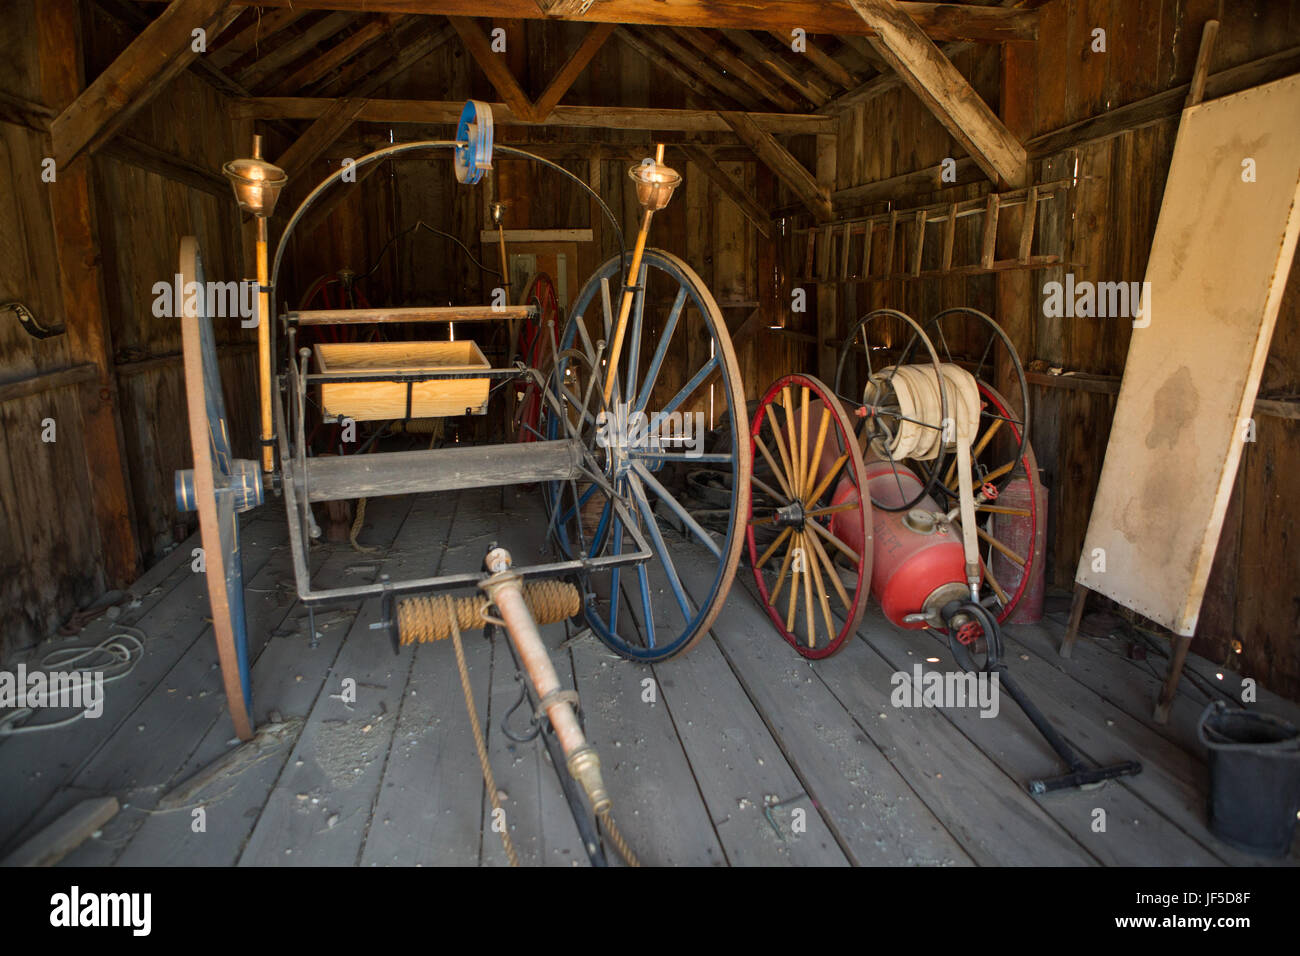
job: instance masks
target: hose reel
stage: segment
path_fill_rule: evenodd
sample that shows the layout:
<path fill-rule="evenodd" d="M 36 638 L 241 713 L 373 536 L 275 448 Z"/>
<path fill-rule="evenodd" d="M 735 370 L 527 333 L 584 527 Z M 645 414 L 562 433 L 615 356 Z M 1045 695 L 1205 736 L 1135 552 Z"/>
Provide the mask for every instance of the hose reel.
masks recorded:
<path fill-rule="evenodd" d="M 897 404 L 899 412 L 897 431 L 892 433 L 882 419 L 877 419 L 877 428 L 885 433 L 872 439 L 871 447 L 879 457 L 894 460 L 934 460 L 942 450 L 954 448 L 960 438 L 973 439 L 978 428 L 981 402 L 976 378 L 954 363 L 945 363 L 939 366 L 943 382 L 941 387 L 933 366 L 920 364 L 889 367 L 872 376 L 864 390 L 863 402 L 868 408 Z M 947 401 L 948 421 L 943 421 L 944 397 Z"/>
<path fill-rule="evenodd" d="M 483 596 L 466 596 L 449 601 L 444 597 L 419 596 L 401 600 L 397 604 L 397 623 L 400 644 L 426 643 L 447 639 L 452 633 L 450 615 L 454 611 L 458 629 L 462 631 L 480 629 L 491 623 L 498 623 L 484 615 L 488 605 Z M 581 608 L 581 598 L 577 587 L 571 583 L 550 579 L 524 582 L 522 590 L 524 600 L 538 626 L 564 621 L 578 614 Z"/>

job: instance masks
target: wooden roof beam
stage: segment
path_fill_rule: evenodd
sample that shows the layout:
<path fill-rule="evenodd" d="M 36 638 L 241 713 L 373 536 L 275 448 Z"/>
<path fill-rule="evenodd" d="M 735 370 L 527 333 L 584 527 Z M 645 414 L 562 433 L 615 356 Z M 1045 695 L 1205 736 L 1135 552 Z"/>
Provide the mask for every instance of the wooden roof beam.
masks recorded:
<path fill-rule="evenodd" d="M 311 51 L 322 42 L 338 33 L 355 20 L 355 14 L 335 13 L 323 17 L 310 25 L 300 33 L 254 61 L 236 76 L 236 81 L 250 89 L 254 89 L 276 71 L 288 66 Z"/>
<path fill-rule="evenodd" d="M 770 3 L 751 0 L 672 0 L 668 2 L 647 2 L 643 0 L 598 0 L 583 12 L 580 7 L 551 12 L 551 18 L 608 23 L 757 30 L 780 30 L 787 34 L 796 27 L 829 35 L 870 35 L 873 31 L 844 0 L 784 0 Z M 1036 40 L 1039 19 L 1037 11 L 966 3 L 936 2 L 900 2 L 900 6 L 933 40 L 972 40 L 995 43 Z M 456 16 L 478 16 L 484 14 L 484 0 L 233 0 L 240 6 L 284 7 L 373 12 Z M 535 0 L 492 0 L 491 16 L 506 19 L 542 19 L 545 15 Z"/>
<path fill-rule="evenodd" d="M 199 56 L 192 48 L 192 30 L 203 27 L 211 41 L 238 16 L 240 11 L 228 9 L 230 0 L 175 0 L 149 24 L 103 72 L 52 121 L 51 130 L 55 159 L 61 169 L 87 149 L 93 150 L 107 140 L 132 116 Z"/>
<path fill-rule="evenodd" d="M 449 20 L 467 50 L 482 70 L 497 93 L 517 116 L 532 117 L 532 105 L 507 65 L 504 58 L 491 50 L 491 42 L 474 19 L 463 16 L 450 16 Z"/>
<path fill-rule="evenodd" d="M 347 83 L 343 84 L 349 96 L 356 98 L 367 97 L 412 67 L 457 35 L 449 23 L 444 23 L 439 27 L 430 29 L 427 24 L 417 24 L 417 35 L 399 45 L 396 55 L 383 60 L 381 66 L 375 69 L 373 64 L 366 64 L 369 71 L 353 82 L 349 90 Z"/>
<path fill-rule="evenodd" d="M 693 92 L 705 103 L 716 99 L 716 95 L 707 84 L 702 81 L 671 58 L 666 57 L 662 52 L 625 27 L 617 27 L 615 33 L 616 37 L 639 53 L 654 66 L 669 74 Z"/>
<path fill-rule="evenodd" d="M 296 70 L 276 85 L 276 95 L 292 95 L 316 82 L 386 33 L 402 18 L 394 15 L 383 15 L 373 19 L 317 57 L 310 57 Z"/>
<path fill-rule="evenodd" d="M 670 109 L 558 105 L 545 120 L 517 115 L 506 103 L 491 103 L 495 126 L 543 126 L 690 132 L 728 132 L 734 128 L 715 110 Z M 453 125 L 458 122 L 464 101 L 442 101 L 366 99 L 355 121 L 391 124 L 438 124 Z M 285 97 L 251 97 L 231 100 L 230 113 L 233 118 L 278 119 L 316 119 L 327 111 L 334 102 L 333 98 Z M 753 112 L 739 114 L 763 132 L 786 134 L 835 134 L 836 119 L 814 114 L 797 114 Z"/>
<path fill-rule="evenodd" d="M 673 32 L 682 39 L 751 86 L 763 97 L 784 111 L 796 113 L 802 105 L 782 90 L 707 31 L 699 29 L 675 28 Z"/>
<path fill-rule="evenodd" d="M 264 15 L 259 12 L 253 23 L 243 28 L 210 52 L 209 56 L 213 64 L 223 69 L 233 64 L 248 52 L 259 49 L 263 43 L 304 16 L 308 11 L 304 9 L 286 8 L 272 11 Z"/>
<path fill-rule="evenodd" d="M 784 82 L 795 89 L 818 108 L 829 100 L 831 91 L 819 80 L 802 71 L 797 70 L 779 54 L 766 46 L 753 35 L 743 30 L 723 30 L 724 35 L 756 61 Z"/>
<path fill-rule="evenodd" d="M 827 53 L 810 38 L 805 37 L 803 41 L 803 54 L 815 68 L 839 86 L 848 89 L 854 88 L 861 82 L 861 78 L 855 75 Z M 771 35 L 789 49 L 792 40 L 790 35 L 771 30 Z"/>
<path fill-rule="evenodd" d="M 588 32 L 579 46 L 557 73 L 540 96 L 532 105 L 533 117 L 538 120 L 545 120 L 599 51 L 614 30 L 614 24 L 600 23 L 594 25 Z"/>
<path fill-rule="evenodd" d="M 365 101 L 357 99 L 343 98 L 334 101 L 280 157 L 276 163 L 292 179 L 305 170 L 337 140 L 355 120 Z"/>
<path fill-rule="evenodd" d="M 661 50 L 660 56 L 667 56 L 727 97 L 728 102 L 721 105 L 739 104 L 746 110 L 757 111 L 763 108 L 762 100 L 742 83 L 724 74 L 680 43 L 667 31 L 642 28 L 639 32 L 645 42 Z M 711 97 L 716 106 L 716 96 Z"/>
<path fill-rule="evenodd" d="M 893 0 L 849 0 L 850 4 L 877 34 L 871 43 L 877 52 L 891 64 L 903 80 L 993 180 L 1001 180 L 1014 187 L 1025 186 L 1028 176 L 1028 162 L 1026 150 L 934 43 Z"/>
<path fill-rule="evenodd" d="M 749 114 L 730 112 L 719 112 L 720 116 L 744 143 L 750 147 L 764 164 L 797 195 L 818 221 L 825 221 L 833 218 L 829 190 L 820 184 L 814 176 L 767 131 L 760 128 Z"/>

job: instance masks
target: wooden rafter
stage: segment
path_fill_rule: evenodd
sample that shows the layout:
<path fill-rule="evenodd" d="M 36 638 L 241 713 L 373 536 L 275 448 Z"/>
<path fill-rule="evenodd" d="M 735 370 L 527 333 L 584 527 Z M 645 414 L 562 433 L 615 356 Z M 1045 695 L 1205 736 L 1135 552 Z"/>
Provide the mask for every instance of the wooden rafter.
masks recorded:
<path fill-rule="evenodd" d="M 734 128 L 715 110 L 663 109 L 592 106 L 557 106 L 547 119 L 540 121 L 516 114 L 506 103 L 490 103 L 496 126 L 520 125 L 595 128 L 619 127 L 638 130 L 662 130 L 707 133 L 726 132 Z M 392 124 L 455 124 L 458 120 L 464 101 L 441 101 L 366 99 L 357 117 L 358 121 Z M 291 119 L 315 119 L 324 113 L 335 100 L 328 97 L 256 97 L 231 100 L 230 111 L 232 118 Z M 756 113 L 732 114 L 745 117 L 754 127 L 769 133 L 796 134 L 835 134 L 836 122 L 833 118 L 812 114 Z"/>
<path fill-rule="evenodd" d="M 784 59 L 784 55 L 770 49 L 756 37 L 744 30 L 723 30 L 724 34 L 728 39 L 783 82 L 795 89 L 816 106 L 820 106 L 830 99 L 830 90 L 823 82 L 803 71 L 797 69 Z"/>
<path fill-rule="evenodd" d="M 307 54 L 320 44 L 345 28 L 355 19 L 355 14 L 335 13 L 323 17 L 292 38 L 257 59 L 236 76 L 237 82 L 253 90 L 274 72 L 288 66 Z"/>
<path fill-rule="evenodd" d="M 677 28 L 674 33 L 699 51 L 752 87 L 763 97 L 785 111 L 794 112 L 799 110 L 800 104 L 743 59 L 705 30 Z"/>
<path fill-rule="evenodd" d="M 258 49 L 273 36 L 306 15 L 307 11 L 303 9 L 288 8 L 272 11 L 264 15 L 257 11 L 253 22 L 231 35 L 218 46 L 212 49 L 209 55 L 212 62 L 219 68 L 224 68 L 232 65 L 247 53 Z"/>
<path fill-rule="evenodd" d="M 763 236 L 771 237 L 772 227 L 770 216 L 754 199 L 747 190 L 722 169 L 709 153 L 700 147 L 683 147 L 683 151 L 691 162 L 695 165 L 731 199 Z"/>
<path fill-rule="evenodd" d="M 684 69 L 693 74 L 727 98 L 730 102 L 738 104 L 748 110 L 758 110 L 762 108 L 762 101 L 743 84 L 720 72 L 684 46 L 665 31 L 644 29 L 639 31 L 643 43 L 659 50 L 659 56 L 668 58 Z"/>
<path fill-rule="evenodd" d="M 212 41 L 239 13 L 228 9 L 230 0 L 174 0 L 90 85 L 52 121 L 51 130 L 55 157 L 60 170 L 85 150 L 97 148 L 199 55 L 192 47 L 192 30 L 203 27 Z"/>
<path fill-rule="evenodd" d="M 673 0 L 669 2 L 648 2 L 644 0 L 598 0 L 583 12 L 551 13 L 552 17 L 590 22 L 628 23 L 666 26 L 788 31 L 813 25 L 819 33 L 834 35 L 868 35 L 873 32 L 843 0 L 784 0 L 778 3 L 757 3 L 752 0 Z M 1036 40 L 1039 13 L 1033 10 L 993 7 L 970 3 L 900 2 L 900 7 L 930 36 L 937 40 L 975 40 L 995 43 Z M 374 12 L 378 6 L 388 13 L 459 16 L 482 16 L 486 10 L 483 0 L 233 0 L 241 6 L 283 7 Z M 535 0 L 492 0 L 490 15 L 505 19 L 541 19 L 546 16 Z"/>
<path fill-rule="evenodd" d="M 290 95 L 298 92 L 319 80 L 354 56 L 369 44 L 389 31 L 401 18 L 397 16 L 380 16 L 363 25 L 339 43 L 335 44 L 319 56 L 306 58 L 305 62 L 277 85 L 276 92 L 281 95 Z"/>
<path fill-rule="evenodd" d="M 721 117 L 743 142 L 750 147 L 764 164 L 799 197 L 819 222 L 832 219 L 832 213 L 829 190 L 818 182 L 814 176 L 767 131 L 758 126 L 749 114 L 723 111 L 719 113 Z"/>
<path fill-rule="evenodd" d="M 336 75 L 326 77 L 298 94 L 313 96 L 345 95 L 362 98 L 434 50 L 439 45 L 456 37 L 455 31 L 445 22 L 434 29 L 427 18 L 405 17 L 392 31 L 372 40 L 349 61 L 341 67 Z"/>
<path fill-rule="evenodd" d="M 839 86 L 850 89 L 857 86 L 861 82 L 861 78 L 857 77 L 835 59 L 825 52 L 813 39 L 805 37 L 803 54 L 813 66 Z M 772 31 L 773 38 L 789 47 L 790 35 Z"/>
<path fill-rule="evenodd" d="M 491 43 L 476 21 L 469 17 L 452 15 L 449 20 L 467 50 L 483 71 L 498 94 L 518 116 L 532 117 L 532 105 L 502 57 L 492 51 Z"/>
<path fill-rule="evenodd" d="M 304 170 L 339 138 L 353 122 L 364 104 L 364 100 L 345 98 L 334 101 L 330 106 L 278 159 L 277 163 L 291 179 Z"/>
<path fill-rule="evenodd" d="M 1001 180 L 1012 186 L 1024 186 L 1028 176 L 1027 154 L 1023 147 L 934 43 L 893 0 L 849 0 L 850 4 L 878 35 L 872 40 L 873 47 L 889 63 L 956 140 L 963 146 L 993 180 Z"/>
<path fill-rule="evenodd" d="M 533 104 L 532 111 L 535 120 L 543 120 L 548 116 L 588 65 L 615 29 L 612 24 L 601 23 L 593 26 L 573 54 L 557 73 L 540 96 Z"/>
<path fill-rule="evenodd" d="M 700 97 L 701 101 L 706 102 L 717 98 L 710 87 L 671 58 L 666 58 L 658 48 L 643 40 L 626 27 L 618 27 L 615 32 L 617 38 L 635 50 L 656 67 L 670 75 Z"/>

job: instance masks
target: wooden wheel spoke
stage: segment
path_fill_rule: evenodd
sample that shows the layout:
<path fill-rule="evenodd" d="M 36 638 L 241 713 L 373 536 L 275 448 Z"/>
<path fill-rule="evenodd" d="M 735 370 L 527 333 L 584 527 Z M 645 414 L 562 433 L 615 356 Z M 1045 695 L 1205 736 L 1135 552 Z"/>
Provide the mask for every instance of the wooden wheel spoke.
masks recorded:
<path fill-rule="evenodd" d="M 760 479 L 756 478 L 751 478 L 752 484 L 764 493 L 771 497 L 783 506 L 790 504 L 789 497 L 781 494 L 772 488 Z"/>
<path fill-rule="evenodd" d="M 785 627 L 788 632 L 793 630 L 799 595 L 801 573 L 803 560 L 794 564 L 791 577 L 792 581 L 787 604 L 787 613 Z M 802 550 L 801 535 L 797 532 L 792 539 L 794 544 L 791 550 L 792 555 L 798 550 Z"/>
<path fill-rule="evenodd" d="M 847 501 L 837 505 L 828 506 L 805 512 L 805 518 L 816 518 L 842 512 L 849 510 L 860 509 L 861 505 L 860 502 Z"/>
<path fill-rule="evenodd" d="M 993 505 L 985 503 L 976 503 L 977 510 L 990 513 L 1022 517 L 1031 517 L 1030 510 Z"/>
<path fill-rule="evenodd" d="M 761 569 L 775 552 L 776 552 L 783 541 L 791 535 L 793 529 L 786 527 L 759 557 L 755 563 L 755 569 Z"/>
<path fill-rule="evenodd" d="M 860 555 L 838 537 L 828 530 L 823 528 L 815 522 L 810 522 L 804 526 L 809 527 L 856 564 L 860 563 L 861 559 Z"/>
<path fill-rule="evenodd" d="M 805 553 L 805 560 L 812 572 L 813 582 L 815 586 L 820 606 L 827 629 L 828 641 L 833 640 L 839 631 L 834 624 L 824 583 L 821 574 L 819 557 L 814 553 Z M 812 628 L 810 623 L 809 647 L 813 646 Z M 808 538 L 809 542 L 815 541 L 814 537 L 810 535 Z"/>
<path fill-rule="evenodd" d="M 788 541 L 788 545 L 785 554 L 775 585 L 768 598 L 768 604 L 774 606 L 784 585 L 791 563 L 794 552 L 794 540 L 791 536 Z"/>
<path fill-rule="evenodd" d="M 819 500 L 822 495 L 848 459 L 848 453 L 847 452 L 839 457 L 806 500 L 806 504 L 812 504 Z"/>
<path fill-rule="evenodd" d="M 815 569 L 806 543 L 807 535 L 800 534 L 801 539 L 803 566 L 804 612 L 808 643 L 809 648 L 815 646 L 815 635 L 814 612 L 812 596 L 813 584 L 813 575 L 808 572 Z"/>
<path fill-rule="evenodd" d="M 809 403 L 809 388 L 805 385 L 801 390 L 801 403 L 799 441 L 799 453 L 796 476 L 798 484 L 801 489 L 811 487 L 807 478 L 809 451 L 808 439 Z"/>
<path fill-rule="evenodd" d="M 829 408 L 823 403 L 821 417 L 818 429 L 818 434 L 804 479 L 805 487 L 812 487 L 816 476 L 817 468 L 823 452 L 831 417 Z"/>
<path fill-rule="evenodd" d="M 1004 606 L 1009 605 L 1009 598 L 1006 592 L 1000 585 L 983 559 L 981 558 L 980 563 L 985 579 Z"/>
<path fill-rule="evenodd" d="M 755 444 L 773 472 L 784 493 L 786 499 L 793 498 L 793 493 L 781 469 L 773 458 L 771 453 L 760 436 L 755 436 Z M 754 478 L 753 482 L 758 483 L 760 479 Z M 770 494 L 770 489 L 763 488 Z M 779 431 L 777 435 L 779 441 Z"/>
<path fill-rule="evenodd" d="M 847 613 L 852 608 L 852 604 L 832 560 L 827 553 L 816 535 L 812 535 L 809 539 L 818 558 L 822 564 L 836 591 Z"/>
<path fill-rule="evenodd" d="M 996 538 L 977 526 L 976 530 L 979 537 L 1000 552 L 1023 569 L 1026 565 L 1026 559 Z"/>
<path fill-rule="evenodd" d="M 781 404 L 785 417 L 785 422 L 788 435 L 788 445 L 789 455 L 787 465 L 791 487 L 795 497 L 802 497 L 802 488 L 796 460 L 797 448 L 797 437 L 795 433 L 794 411 L 790 388 L 787 386 L 782 389 L 782 399 Z"/>

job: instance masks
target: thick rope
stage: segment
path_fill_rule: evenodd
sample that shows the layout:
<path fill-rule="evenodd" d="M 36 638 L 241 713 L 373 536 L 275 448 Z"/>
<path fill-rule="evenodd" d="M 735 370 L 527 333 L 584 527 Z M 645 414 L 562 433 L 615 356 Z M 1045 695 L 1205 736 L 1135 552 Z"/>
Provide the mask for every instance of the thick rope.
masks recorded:
<path fill-rule="evenodd" d="M 451 633 L 452 620 L 461 631 L 480 629 L 490 622 L 484 612 L 488 603 L 480 596 L 470 596 L 457 599 L 424 596 L 404 599 L 398 602 L 397 611 L 400 644 L 423 643 L 446 639 Z M 577 614 L 581 607 L 581 597 L 576 587 L 568 582 L 547 579 L 524 582 L 523 596 L 528 609 L 539 626 L 565 620 Z"/>
<path fill-rule="evenodd" d="M 459 627 L 450 606 L 452 599 L 448 597 L 443 599 L 448 605 L 446 617 L 449 622 L 463 692 L 473 733 L 481 770 L 493 810 L 493 817 L 504 819 L 492 770 L 488 758 L 486 744 L 474 701 Z M 500 832 L 502 842 L 511 866 L 517 868 L 520 864 L 506 826 Z"/>
<path fill-rule="evenodd" d="M 600 820 L 606 832 L 607 837 L 619 854 L 630 867 L 640 867 L 641 863 L 622 835 L 613 818 L 612 809 L 600 813 Z"/>
<path fill-rule="evenodd" d="M 381 550 L 375 547 L 360 545 L 358 541 L 358 536 L 364 525 L 366 505 L 367 498 L 359 498 L 357 504 L 354 519 L 349 532 L 349 541 L 353 549 L 365 553 L 372 553 Z"/>

